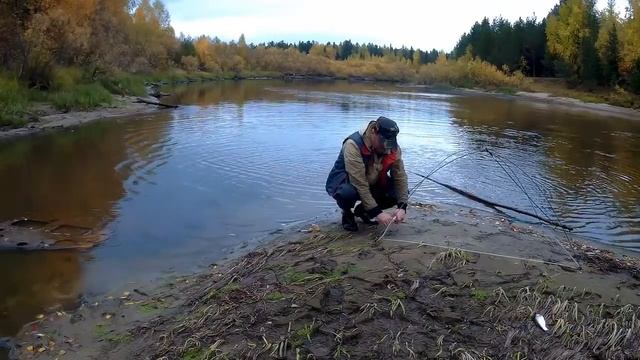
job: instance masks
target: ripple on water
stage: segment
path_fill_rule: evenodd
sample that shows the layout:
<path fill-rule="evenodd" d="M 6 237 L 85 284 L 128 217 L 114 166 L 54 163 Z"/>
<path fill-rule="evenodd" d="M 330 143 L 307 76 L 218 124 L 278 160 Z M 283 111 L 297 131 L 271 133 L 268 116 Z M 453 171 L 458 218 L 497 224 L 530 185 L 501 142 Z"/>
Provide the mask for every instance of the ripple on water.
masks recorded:
<path fill-rule="evenodd" d="M 451 163 L 433 175 L 436 179 L 489 199 L 529 211 L 538 211 L 577 228 L 576 233 L 637 249 L 635 239 L 640 237 L 640 211 L 637 206 L 640 196 L 640 140 L 632 135 L 640 130 L 637 124 L 618 119 L 615 123 L 595 115 L 572 113 L 549 106 L 538 107 L 530 104 L 489 97 L 425 93 L 419 90 L 376 85 L 298 85 L 266 84 L 261 95 L 241 101 L 232 94 L 209 104 L 183 107 L 175 111 L 166 136 L 157 139 L 147 136 L 161 126 L 153 121 L 132 127 L 124 138 L 130 154 L 115 167 L 121 173 L 132 173 L 138 185 L 130 185 L 140 192 L 141 182 L 174 182 L 184 190 L 202 193 L 204 198 L 225 196 L 262 199 L 271 206 L 279 206 L 297 211 L 304 208 L 310 213 L 334 207 L 324 190 L 325 179 L 338 153 L 342 139 L 381 114 L 399 121 L 401 130 L 399 138 L 407 168 L 426 175 L 445 157 L 457 151 L 479 151 L 488 146 L 500 160 L 500 164 L 486 154 L 475 154 Z M 470 204 L 459 195 L 427 182 L 416 193 L 416 200 Z M 411 186 L 421 179 L 410 174 Z M 607 143 L 613 139 L 623 143 Z"/>

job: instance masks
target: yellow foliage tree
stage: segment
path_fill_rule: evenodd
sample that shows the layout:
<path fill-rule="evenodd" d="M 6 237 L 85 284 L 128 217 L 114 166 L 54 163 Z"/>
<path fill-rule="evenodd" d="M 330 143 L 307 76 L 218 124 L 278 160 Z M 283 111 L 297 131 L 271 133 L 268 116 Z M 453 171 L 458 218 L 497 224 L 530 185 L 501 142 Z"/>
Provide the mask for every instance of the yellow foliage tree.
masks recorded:
<path fill-rule="evenodd" d="M 550 15 L 547 20 L 547 26 L 546 31 L 548 48 L 550 52 L 564 60 L 569 64 L 577 64 L 580 56 L 580 46 L 584 38 L 589 35 L 589 31 L 586 21 L 586 8 L 583 0 L 568 0 L 561 5 L 558 16 Z"/>
<path fill-rule="evenodd" d="M 220 46 L 215 44 L 214 41 L 207 37 L 203 36 L 196 41 L 195 46 L 196 50 L 196 54 L 200 62 L 202 68 L 207 71 L 217 74 L 221 74 L 222 70 L 219 51 L 220 51 Z"/>
<path fill-rule="evenodd" d="M 629 0 L 629 9 L 630 11 L 627 18 L 626 18 L 622 27 L 621 38 L 621 69 L 625 72 L 630 72 L 637 60 L 640 60 L 640 0 Z"/>

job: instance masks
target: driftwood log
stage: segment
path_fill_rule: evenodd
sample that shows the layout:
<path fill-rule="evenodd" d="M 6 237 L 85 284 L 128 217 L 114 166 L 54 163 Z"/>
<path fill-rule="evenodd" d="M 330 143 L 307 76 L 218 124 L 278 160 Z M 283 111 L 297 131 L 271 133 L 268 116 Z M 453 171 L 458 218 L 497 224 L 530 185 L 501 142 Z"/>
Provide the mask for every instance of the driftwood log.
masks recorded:
<path fill-rule="evenodd" d="M 177 108 L 180 106 L 176 105 L 166 104 L 154 101 L 147 100 L 142 98 L 137 98 L 136 103 L 142 103 L 146 104 L 159 106 L 167 108 Z"/>

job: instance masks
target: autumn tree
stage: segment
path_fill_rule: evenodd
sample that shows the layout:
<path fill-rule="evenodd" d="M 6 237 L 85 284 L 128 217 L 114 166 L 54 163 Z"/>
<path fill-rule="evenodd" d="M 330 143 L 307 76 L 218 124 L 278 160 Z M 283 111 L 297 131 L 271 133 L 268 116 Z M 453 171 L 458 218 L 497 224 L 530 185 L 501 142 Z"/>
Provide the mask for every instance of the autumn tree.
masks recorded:
<path fill-rule="evenodd" d="M 597 80 L 598 72 L 598 58 L 595 51 L 595 44 L 597 33 L 597 23 L 594 0 L 567 0 L 559 6 L 558 15 L 551 14 L 548 18 L 546 31 L 548 48 L 550 53 L 560 58 L 569 69 L 571 77 L 576 81 L 592 81 Z"/>
<path fill-rule="evenodd" d="M 238 46 L 238 53 L 237 55 L 242 58 L 242 60 L 246 63 L 248 60 L 248 54 L 249 50 L 244 34 L 241 34 L 240 38 L 239 38 L 237 46 Z"/>
<path fill-rule="evenodd" d="M 131 37 L 135 58 L 133 65 L 133 70 L 144 71 L 166 67 L 171 55 L 177 48 L 177 43 L 173 29 L 170 25 L 168 12 L 161 1 L 156 0 L 152 3 L 148 0 L 141 0 L 139 5 L 136 8 L 133 15 L 133 22 L 131 28 Z"/>
<path fill-rule="evenodd" d="M 603 77 L 604 82 L 609 85 L 614 84 L 618 81 L 619 75 L 619 62 L 620 56 L 618 30 L 620 27 L 620 21 L 617 13 L 615 10 L 615 0 L 609 0 L 608 5 L 601 17 L 601 24 L 596 45 L 599 57 L 602 65 Z"/>
<path fill-rule="evenodd" d="M 90 53 L 88 62 L 98 69 L 102 69 L 111 67 L 119 69 L 125 68 L 132 62 L 133 58 L 129 45 L 130 41 L 129 31 L 132 21 L 129 11 L 131 5 L 129 0 L 96 0 L 96 8 L 90 19 L 91 31 L 89 38 L 89 45 Z"/>
<path fill-rule="evenodd" d="M 202 36 L 195 40 L 194 46 L 197 58 L 202 69 L 215 73 L 217 73 L 221 71 L 220 65 L 218 64 L 217 59 L 213 45 L 210 39 L 206 36 Z"/>
<path fill-rule="evenodd" d="M 640 93 L 640 0 L 629 0 L 628 12 L 623 24 L 621 34 L 621 69 L 628 75 L 630 86 L 635 93 Z"/>

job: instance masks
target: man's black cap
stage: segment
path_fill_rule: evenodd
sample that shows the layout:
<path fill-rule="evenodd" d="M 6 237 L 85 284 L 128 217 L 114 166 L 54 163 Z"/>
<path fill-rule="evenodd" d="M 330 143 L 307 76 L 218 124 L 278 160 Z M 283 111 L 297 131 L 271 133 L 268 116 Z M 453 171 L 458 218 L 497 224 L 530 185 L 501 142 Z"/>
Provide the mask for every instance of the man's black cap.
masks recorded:
<path fill-rule="evenodd" d="M 378 127 L 378 131 L 381 136 L 385 139 L 385 146 L 388 150 L 395 149 L 398 147 L 397 141 L 396 137 L 399 132 L 398 126 L 396 122 L 384 116 L 380 116 L 376 121 Z"/>

